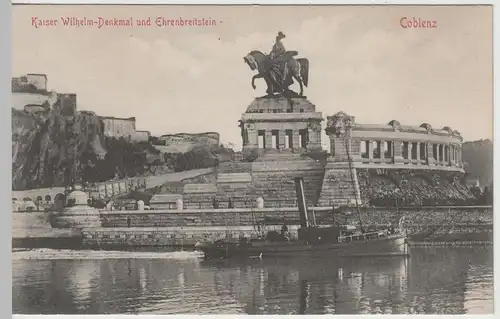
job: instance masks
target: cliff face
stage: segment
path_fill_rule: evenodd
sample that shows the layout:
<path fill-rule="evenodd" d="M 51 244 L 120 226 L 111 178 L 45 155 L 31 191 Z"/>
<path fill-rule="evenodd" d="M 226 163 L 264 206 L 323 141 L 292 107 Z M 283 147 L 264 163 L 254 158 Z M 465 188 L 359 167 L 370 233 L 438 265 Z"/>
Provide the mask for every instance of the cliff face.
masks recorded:
<path fill-rule="evenodd" d="M 99 118 L 92 113 L 84 112 L 76 112 L 76 106 L 66 103 L 62 94 L 48 111 L 34 114 L 28 114 L 13 110 L 13 149 L 17 150 L 13 154 L 13 189 L 59 186 L 63 185 L 67 182 L 69 173 L 68 168 L 72 167 L 73 159 L 77 163 L 90 154 L 102 159 L 106 154 L 102 130 L 102 124 Z M 77 168 L 70 173 L 76 175 L 80 173 Z"/>
<path fill-rule="evenodd" d="M 12 184 L 13 190 L 18 190 L 32 188 L 63 186 L 73 179 L 79 179 L 90 182 L 95 182 L 128 176 L 132 176 L 144 173 L 145 167 L 148 163 L 149 155 L 159 153 L 148 143 L 137 143 L 133 144 L 126 141 L 106 138 L 103 132 L 103 124 L 100 118 L 91 112 L 76 112 L 76 105 L 69 103 L 62 94 L 48 111 L 31 114 L 16 110 L 12 110 L 12 146 L 13 150 L 12 157 L 13 169 Z"/>

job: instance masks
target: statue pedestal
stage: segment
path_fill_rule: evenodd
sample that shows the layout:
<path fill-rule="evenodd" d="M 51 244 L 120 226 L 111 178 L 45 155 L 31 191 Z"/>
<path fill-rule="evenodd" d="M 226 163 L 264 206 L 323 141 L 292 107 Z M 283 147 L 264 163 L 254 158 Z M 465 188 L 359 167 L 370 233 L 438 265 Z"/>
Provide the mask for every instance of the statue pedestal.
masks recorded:
<path fill-rule="evenodd" d="M 278 96 L 272 97 L 258 98 L 254 99 L 240 119 L 240 126 L 242 130 L 243 144 L 243 153 L 250 153 L 255 152 L 255 149 L 267 151 L 298 150 L 321 150 L 321 124 L 323 117 L 321 112 L 316 112 L 314 104 L 304 98 L 289 98 Z"/>
<path fill-rule="evenodd" d="M 87 202 L 88 198 L 87 194 L 83 192 L 81 186 L 75 185 L 75 190 L 68 195 L 67 200 L 67 204 L 62 211 L 53 214 L 52 223 L 52 228 L 72 228 L 76 229 L 87 228 L 98 228 L 102 226 L 99 211 L 95 208 L 88 206 Z"/>

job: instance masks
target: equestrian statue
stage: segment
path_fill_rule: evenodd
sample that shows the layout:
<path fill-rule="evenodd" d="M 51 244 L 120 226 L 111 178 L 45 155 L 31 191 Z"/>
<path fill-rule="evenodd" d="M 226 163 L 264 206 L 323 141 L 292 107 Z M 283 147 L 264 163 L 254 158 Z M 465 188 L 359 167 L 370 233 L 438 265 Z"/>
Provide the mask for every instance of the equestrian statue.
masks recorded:
<path fill-rule="evenodd" d="M 257 70 L 258 73 L 252 77 L 252 87 L 256 90 L 255 79 L 264 78 L 267 85 L 267 92 L 269 96 L 290 93 L 297 94 L 289 89 L 289 86 L 293 84 L 293 78 L 297 81 L 300 86 L 300 91 L 299 96 L 303 96 L 303 86 L 308 86 L 308 81 L 309 63 L 308 59 L 304 58 L 295 59 L 294 56 L 298 55 L 298 51 L 286 51 L 282 41 L 286 37 L 283 33 L 279 32 L 269 56 L 257 50 L 252 51 L 243 58 L 252 70 Z"/>

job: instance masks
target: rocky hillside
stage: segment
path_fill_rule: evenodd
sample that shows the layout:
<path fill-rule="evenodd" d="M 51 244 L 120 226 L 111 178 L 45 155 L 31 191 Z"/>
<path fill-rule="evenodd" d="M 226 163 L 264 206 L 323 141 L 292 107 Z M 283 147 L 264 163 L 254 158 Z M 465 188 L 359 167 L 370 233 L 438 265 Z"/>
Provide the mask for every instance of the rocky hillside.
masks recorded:
<path fill-rule="evenodd" d="M 67 184 L 70 179 L 80 179 L 91 182 L 108 180 L 116 177 L 120 178 L 144 173 L 151 159 L 151 155 L 158 157 L 159 152 L 149 143 L 131 143 L 121 140 L 106 138 L 103 133 L 103 125 L 101 119 L 91 112 L 77 112 L 75 107 L 64 103 L 62 95 L 47 111 L 34 114 L 29 114 L 23 111 L 12 109 L 12 162 L 13 167 L 12 186 L 14 190 L 43 187 L 63 186 Z"/>
<path fill-rule="evenodd" d="M 463 143 L 462 154 L 465 169 L 469 176 L 479 178 L 481 187 L 490 186 L 493 182 L 493 142 L 487 139 L 486 140 L 482 140 L 467 142 Z"/>
<path fill-rule="evenodd" d="M 204 133 L 183 133 L 163 135 L 160 137 L 154 139 L 153 143 L 157 149 L 164 153 L 184 153 L 188 152 L 201 145 L 209 146 L 218 146 L 220 138 L 218 133 L 214 132 L 208 132 Z"/>
<path fill-rule="evenodd" d="M 75 179 L 87 182 L 99 182 L 134 176 L 157 175 L 162 173 L 200 168 L 214 167 L 221 161 L 231 160 L 235 152 L 218 144 L 219 138 L 218 133 L 180 134 L 162 137 L 163 145 L 154 145 L 150 142 L 132 142 L 122 139 L 109 138 L 104 135 L 102 119 L 92 112 L 76 111 L 76 103 L 69 103 L 64 95 L 60 95 L 53 105 L 40 112 L 33 114 L 20 110 L 12 109 L 12 184 L 13 190 L 19 190 L 46 187 L 64 186 Z M 160 138 L 152 143 L 157 144 Z"/>

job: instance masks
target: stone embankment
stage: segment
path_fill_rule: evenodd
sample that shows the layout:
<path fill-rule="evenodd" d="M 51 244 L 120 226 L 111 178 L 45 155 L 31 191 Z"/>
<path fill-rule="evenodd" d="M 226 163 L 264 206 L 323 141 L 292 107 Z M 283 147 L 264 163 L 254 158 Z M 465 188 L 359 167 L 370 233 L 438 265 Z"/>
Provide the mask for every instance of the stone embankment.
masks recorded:
<path fill-rule="evenodd" d="M 101 211 L 102 228 L 84 228 L 79 235 L 83 245 L 92 247 L 121 246 L 190 246 L 200 241 L 213 240 L 229 237 L 249 236 L 256 233 L 259 224 L 267 224 L 262 230 L 279 230 L 285 222 L 294 237 L 299 224 L 297 208 L 272 208 L 256 209 L 242 208 L 238 209 L 198 209 L 143 211 Z M 399 210 L 387 208 L 362 208 L 362 220 L 365 226 L 386 227 L 391 220 L 397 220 L 402 216 L 411 241 L 417 245 L 484 245 L 493 241 L 493 210 L 491 206 L 479 206 L 475 207 L 439 207 L 403 208 Z M 30 230 L 14 230 L 14 237 L 19 238 L 44 231 L 45 237 L 53 231 L 49 224 L 50 217 L 38 215 L 44 213 L 14 213 L 13 226 L 26 228 L 30 218 L 34 219 Z M 341 218 L 337 214 L 333 215 L 330 208 L 314 208 L 314 214 L 310 213 L 310 221 L 316 220 L 316 224 L 330 224 L 334 219 L 336 223 L 349 223 L 356 224 L 360 221 L 356 214 Z"/>

